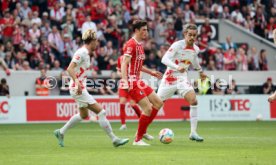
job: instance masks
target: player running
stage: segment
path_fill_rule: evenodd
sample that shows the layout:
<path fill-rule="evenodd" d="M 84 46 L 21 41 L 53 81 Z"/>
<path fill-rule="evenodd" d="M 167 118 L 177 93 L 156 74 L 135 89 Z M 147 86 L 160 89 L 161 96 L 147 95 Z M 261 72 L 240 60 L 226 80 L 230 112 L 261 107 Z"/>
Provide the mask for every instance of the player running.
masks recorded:
<path fill-rule="evenodd" d="M 142 140 L 143 136 L 147 131 L 149 125 L 157 114 L 158 110 L 163 106 L 163 102 L 161 100 L 156 94 L 151 87 L 147 86 L 140 78 L 140 72 L 142 71 L 156 77 L 160 79 L 162 78 L 162 74 L 159 72 L 150 70 L 143 66 L 144 61 L 145 57 L 144 49 L 141 42 L 147 38 L 148 34 L 147 22 L 142 20 L 136 20 L 132 23 L 134 35 L 130 40 L 128 40 L 123 49 L 124 58 L 123 59 L 121 71 L 122 71 L 122 89 L 128 90 L 129 94 L 134 101 L 141 107 L 142 113 L 139 120 L 138 129 L 135 140 L 134 139 L 133 145 L 142 146 L 150 146 Z"/>
<path fill-rule="evenodd" d="M 166 65 L 167 69 L 159 87 L 157 94 L 160 98 L 164 101 L 173 96 L 176 91 L 184 98 L 189 102 L 190 106 L 190 116 L 191 132 L 189 137 L 191 141 L 192 140 L 198 141 L 200 142 L 204 140 L 203 138 L 198 135 L 196 131 L 197 129 L 197 125 L 198 121 L 197 116 L 197 101 L 195 92 L 192 85 L 190 83 L 187 76 L 187 70 L 192 63 L 195 70 L 199 71 L 200 77 L 204 77 L 206 76 L 203 72 L 201 67 L 199 64 L 198 58 L 199 48 L 194 43 L 196 39 L 197 35 L 197 26 L 193 24 L 187 24 L 184 30 L 184 39 L 179 41 L 174 42 L 165 54 L 162 59 L 162 63 Z"/>
<path fill-rule="evenodd" d="M 93 30 L 89 29 L 82 34 L 82 40 L 84 41 L 84 45 L 76 51 L 70 64 L 67 70 L 72 79 L 71 78 L 70 85 L 70 94 L 75 100 L 78 104 L 79 108 L 79 113 L 72 116 L 68 122 L 60 129 L 55 130 L 54 133 L 58 140 L 59 145 L 64 148 L 64 136 L 67 130 L 75 125 L 84 119 L 88 117 L 88 110 L 92 111 L 98 115 L 98 122 L 101 127 L 111 139 L 114 147 L 118 147 L 118 146 L 126 144 L 130 139 L 123 139 L 119 138 L 113 133 L 112 128 L 109 122 L 106 117 L 106 112 L 96 101 L 88 92 L 86 88 L 87 71 L 89 70 L 90 64 L 90 58 L 92 55 L 94 50 L 96 49 L 97 43 L 96 33 Z"/>

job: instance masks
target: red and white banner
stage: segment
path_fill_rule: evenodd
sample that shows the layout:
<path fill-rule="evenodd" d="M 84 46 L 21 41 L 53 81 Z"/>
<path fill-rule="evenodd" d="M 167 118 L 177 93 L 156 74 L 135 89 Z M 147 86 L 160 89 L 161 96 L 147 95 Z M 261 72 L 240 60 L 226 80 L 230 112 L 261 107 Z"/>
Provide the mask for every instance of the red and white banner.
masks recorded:
<path fill-rule="evenodd" d="M 46 99 L 26 99 L 27 122 L 50 121 L 67 121 L 70 117 L 78 112 L 78 107 L 73 99 L 50 99 L 52 98 Z M 181 110 L 181 106 L 189 104 L 185 100 L 181 99 L 171 99 L 166 102 L 165 106 L 161 109 L 157 115 L 156 120 L 183 120 L 185 116 L 187 118 L 189 117 Z M 113 120 L 120 120 L 120 106 L 118 98 L 102 98 L 100 99 L 96 99 L 102 106 L 106 110 L 107 114 L 107 118 L 112 121 Z M 138 119 L 135 113 L 132 109 L 128 103 L 125 108 L 126 112 L 127 120 L 136 120 Z"/>
<path fill-rule="evenodd" d="M 228 95 L 226 96 L 198 96 L 198 116 L 200 121 L 219 121 L 254 120 L 258 119 L 265 120 L 276 120 L 276 102 L 269 104 L 267 101 L 267 95 Z M 70 119 L 70 117 L 78 112 L 78 106 L 72 98 L 68 97 L 14 97 L 10 98 L 4 97 L 0 97 L 0 124 L 7 123 L 45 122 L 64 122 Z M 181 109 L 187 109 L 189 106 L 185 100 L 180 98 L 172 98 L 165 102 L 164 107 L 159 112 L 155 120 L 163 120 L 174 121 L 178 120 L 189 119 L 189 111 L 184 111 Z M 96 99 L 107 112 L 107 118 L 112 121 L 120 121 L 120 107 L 118 98 L 106 96 L 97 96 Z M 136 115 L 128 103 L 126 109 L 127 120 L 138 120 Z M 92 112 L 91 115 L 95 115 Z"/>

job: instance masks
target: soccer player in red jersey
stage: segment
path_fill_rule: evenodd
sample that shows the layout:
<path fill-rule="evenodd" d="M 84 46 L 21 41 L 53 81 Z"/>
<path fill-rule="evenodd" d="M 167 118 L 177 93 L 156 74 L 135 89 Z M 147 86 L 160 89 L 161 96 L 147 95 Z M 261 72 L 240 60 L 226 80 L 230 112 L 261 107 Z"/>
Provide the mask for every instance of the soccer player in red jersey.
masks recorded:
<path fill-rule="evenodd" d="M 131 99 L 127 90 L 120 88 L 120 86 L 119 84 L 118 92 L 120 104 L 120 116 L 122 127 L 121 125 L 120 130 L 124 130 L 127 129 L 126 124 L 126 117 L 125 108 L 125 104 L 129 101 L 130 104 L 133 110 L 134 110 L 138 117 L 139 118 L 141 114 L 141 110 L 140 109 L 137 105 L 133 99 Z M 123 57 L 125 56 L 120 56 L 117 61 L 117 72 L 120 77 L 121 77 L 121 62 L 123 61 Z"/>
<path fill-rule="evenodd" d="M 124 89 L 121 88 L 121 85 L 119 85 L 118 92 L 120 104 L 120 116 L 122 127 L 121 125 L 120 130 L 127 130 L 126 121 L 125 104 L 129 101 L 130 104 L 132 108 L 135 112 L 139 119 L 141 115 L 141 111 L 139 107 L 136 103 L 130 96 L 128 91 Z M 122 77 L 121 70 L 121 64 L 123 60 L 124 56 L 120 56 L 118 59 L 117 64 L 117 72 L 120 77 Z M 146 132 L 143 136 L 144 139 L 148 140 L 152 140 L 155 138 Z"/>
<path fill-rule="evenodd" d="M 150 146 L 142 140 L 144 134 L 147 132 L 147 128 L 157 114 L 158 110 L 164 105 L 162 101 L 153 90 L 153 89 L 145 84 L 140 78 L 140 72 L 142 71 L 156 77 L 160 79 L 162 78 L 162 74 L 159 72 L 150 70 L 143 66 L 144 61 L 145 57 L 144 49 L 141 42 L 147 38 L 148 34 L 147 22 L 142 20 L 135 20 L 132 25 L 132 29 L 134 33 L 134 35 L 131 39 L 127 41 L 123 49 L 124 58 L 122 64 L 122 89 L 128 90 L 129 94 L 134 101 L 138 103 L 142 110 L 143 110 L 139 120 L 138 128 L 135 139 L 132 145 L 143 146 Z"/>

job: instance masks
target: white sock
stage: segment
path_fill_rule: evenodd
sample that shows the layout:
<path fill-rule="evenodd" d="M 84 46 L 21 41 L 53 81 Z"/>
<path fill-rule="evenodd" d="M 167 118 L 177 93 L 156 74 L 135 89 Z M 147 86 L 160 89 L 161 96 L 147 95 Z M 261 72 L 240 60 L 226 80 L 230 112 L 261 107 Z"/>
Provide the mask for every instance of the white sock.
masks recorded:
<path fill-rule="evenodd" d="M 82 119 L 79 113 L 74 115 L 73 115 L 67 123 L 60 129 L 60 133 L 64 135 L 68 129 L 73 127 L 75 125 L 81 121 L 82 121 Z"/>
<path fill-rule="evenodd" d="M 196 133 L 198 120 L 197 117 L 197 105 L 191 105 L 190 108 L 190 121 L 191 129 L 191 133 Z"/>
<path fill-rule="evenodd" d="M 99 124 L 101 127 L 111 139 L 113 141 L 114 141 L 119 137 L 116 137 L 112 130 L 112 128 L 109 122 L 106 117 L 106 112 L 103 108 L 102 111 L 98 114 L 99 120 L 98 119 Z"/>

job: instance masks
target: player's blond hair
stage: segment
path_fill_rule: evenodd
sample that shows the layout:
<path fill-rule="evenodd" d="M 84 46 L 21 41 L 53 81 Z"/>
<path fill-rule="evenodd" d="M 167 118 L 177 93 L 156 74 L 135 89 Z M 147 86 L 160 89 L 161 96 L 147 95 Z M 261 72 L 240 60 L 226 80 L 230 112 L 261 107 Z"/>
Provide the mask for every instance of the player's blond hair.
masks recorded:
<path fill-rule="evenodd" d="M 185 33 L 189 30 L 197 30 L 197 26 L 194 24 L 186 24 L 184 27 L 184 33 Z"/>
<path fill-rule="evenodd" d="M 86 30 L 82 35 L 82 40 L 83 40 L 85 44 L 89 44 L 91 41 L 96 40 L 97 40 L 96 32 L 94 30 L 90 29 Z"/>

